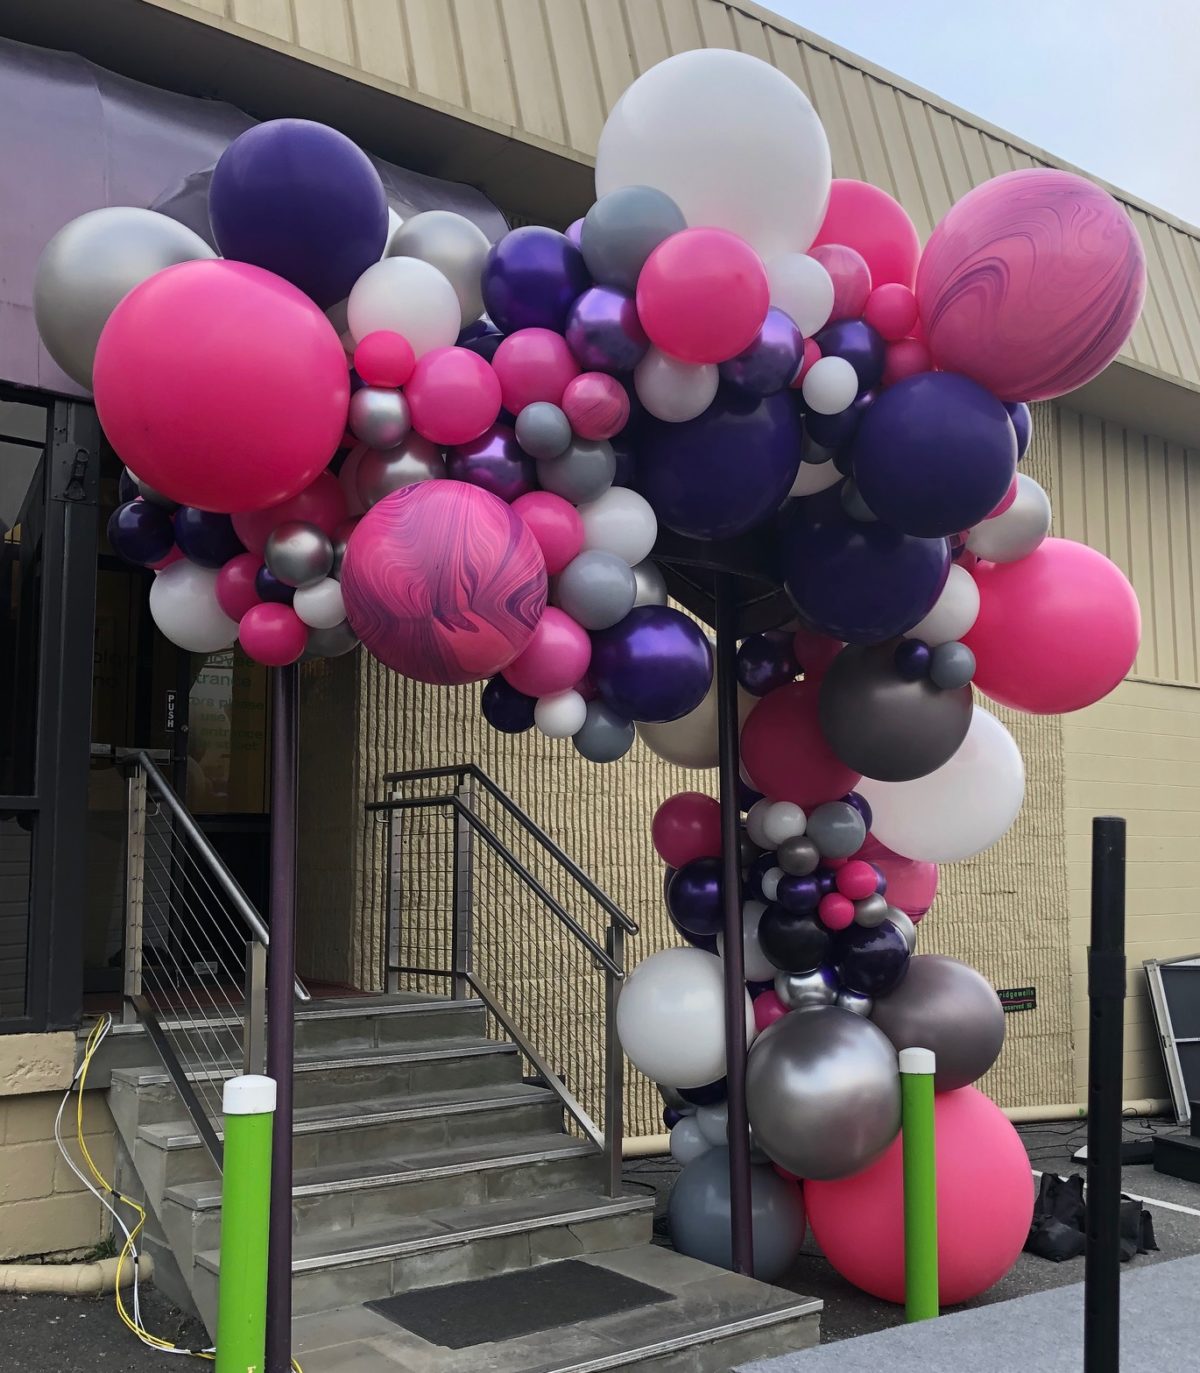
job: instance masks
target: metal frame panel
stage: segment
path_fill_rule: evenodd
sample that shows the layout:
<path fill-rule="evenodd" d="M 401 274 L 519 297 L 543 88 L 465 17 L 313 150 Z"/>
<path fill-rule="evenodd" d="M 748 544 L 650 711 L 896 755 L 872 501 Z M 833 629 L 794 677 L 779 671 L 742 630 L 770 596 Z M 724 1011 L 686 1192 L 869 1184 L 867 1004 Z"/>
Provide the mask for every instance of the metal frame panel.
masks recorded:
<path fill-rule="evenodd" d="M 1164 966 L 1194 965 L 1197 975 L 1197 984 L 1200 989 L 1200 953 L 1162 960 L 1152 959 L 1144 962 L 1152 1011 L 1162 1050 L 1172 1103 L 1178 1124 L 1189 1125 L 1191 1118 L 1191 1104 L 1178 1050 L 1179 1039 L 1175 1035 L 1161 971 Z"/>

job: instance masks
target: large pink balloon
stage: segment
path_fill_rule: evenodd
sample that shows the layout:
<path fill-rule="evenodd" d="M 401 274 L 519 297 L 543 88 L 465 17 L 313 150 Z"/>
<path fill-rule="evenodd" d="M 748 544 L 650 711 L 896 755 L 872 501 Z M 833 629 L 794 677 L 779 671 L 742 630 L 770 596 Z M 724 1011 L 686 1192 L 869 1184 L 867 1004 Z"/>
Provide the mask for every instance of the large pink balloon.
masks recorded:
<path fill-rule="evenodd" d="M 547 582 L 544 559 L 531 532 L 506 504 L 483 489 L 456 481 L 440 480 L 412 484 L 385 497 L 364 515 L 349 538 L 340 579 L 349 623 L 370 653 L 390 668 L 416 680 L 445 685 L 461 684 L 489 677 L 510 663 L 528 644 L 545 609 Z"/>
<path fill-rule="evenodd" d="M 757 702 L 746 719 L 741 732 L 742 761 L 755 789 L 774 800 L 789 800 L 807 810 L 819 804 L 841 798 L 861 780 L 859 774 L 846 767 L 827 744 L 818 719 L 819 677 L 813 677 L 776 688 Z"/>
<path fill-rule="evenodd" d="M 966 1087 L 935 1097 L 939 1298 L 944 1306 L 957 1305 L 984 1292 L 1008 1272 L 1021 1252 L 1032 1217 L 1033 1189 L 1028 1157 L 1015 1129 L 1000 1110 L 976 1088 Z M 905 1300 L 902 1132 L 878 1161 L 857 1174 L 839 1180 L 805 1182 L 805 1202 L 815 1238 L 832 1266 L 847 1280 L 872 1295 L 897 1304 Z"/>
<path fill-rule="evenodd" d="M 99 339 L 94 368 L 94 393 L 100 421 L 116 453 L 146 482 L 173 500 L 212 511 L 232 513 L 253 510 L 284 501 L 312 482 L 333 456 L 345 429 L 349 392 L 347 361 L 338 336 L 320 308 L 297 288 L 273 274 L 241 262 L 213 259 L 182 263 L 160 271 L 133 289 L 113 311 Z"/>
<path fill-rule="evenodd" d="M 911 859 L 896 853 L 883 844 L 872 834 L 868 834 L 866 841 L 856 856 L 872 864 L 881 871 L 887 883 L 886 896 L 889 904 L 895 906 L 917 923 L 928 912 L 936 895 L 938 884 L 938 869 L 935 863 Z"/>
<path fill-rule="evenodd" d="M 330 472 L 322 470 L 312 482 L 290 499 L 268 507 L 234 515 L 232 521 L 235 532 L 246 548 L 255 553 L 262 554 L 269 536 L 278 525 L 286 522 L 299 521 L 317 526 L 332 537 L 336 529 L 347 517 L 348 511 L 345 491 L 337 478 Z"/>
<path fill-rule="evenodd" d="M 1147 287 L 1143 246 L 1127 213 L 1110 194 L 1075 174 L 1043 167 L 1008 172 L 973 189 L 952 207 L 934 231 L 921 257 L 916 285 L 920 316 L 934 360 L 940 368 L 969 375 L 1005 401 L 1036 401 L 1064 395 L 1098 375 L 1119 352 L 1137 321 Z"/>
<path fill-rule="evenodd" d="M 1122 572 L 1106 557 L 1088 546 L 1069 540 L 1048 537 L 1030 556 L 1011 563 L 1000 564 L 981 561 L 972 572 L 980 589 L 980 613 L 964 640 L 976 655 L 975 687 L 1001 704 L 1038 714 L 1052 714 L 1081 709 L 1107 696 L 1130 671 L 1140 643 L 1141 623 L 1137 596 Z"/>
<path fill-rule="evenodd" d="M 911 287 L 915 278 L 920 251 L 919 236 L 906 212 L 893 197 L 872 184 L 851 179 L 834 178 L 826 214 L 813 245 L 840 244 L 854 248 L 865 259 L 874 287 L 894 281 Z"/>

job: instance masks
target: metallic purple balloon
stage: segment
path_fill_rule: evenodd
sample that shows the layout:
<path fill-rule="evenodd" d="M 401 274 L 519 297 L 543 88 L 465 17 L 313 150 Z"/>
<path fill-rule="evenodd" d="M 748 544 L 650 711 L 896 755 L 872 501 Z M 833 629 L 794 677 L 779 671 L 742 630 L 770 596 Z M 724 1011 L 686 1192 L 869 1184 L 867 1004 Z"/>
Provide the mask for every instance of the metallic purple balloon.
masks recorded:
<path fill-rule="evenodd" d="M 835 966 L 843 987 L 872 997 L 885 996 L 898 986 L 907 972 L 910 953 L 904 935 L 894 923 L 886 919 L 877 926 L 869 927 L 852 924 L 835 938 Z"/>
<path fill-rule="evenodd" d="M 687 938 L 714 937 L 724 928 L 722 866 L 720 858 L 707 857 L 693 860 L 679 868 L 671 879 L 667 892 L 668 911 L 673 922 Z"/>
<path fill-rule="evenodd" d="M 608 286 L 592 286 L 581 294 L 571 306 L 564 334 L 574 355 L 583 369 L 614 373 L 632 371 L 648 350 L 649 342 L 639 320 L 633 295 Z"/>
<path fill-rule="evenodd" d="M 900 676 L 908 681 L 916 681 L 928 676 L 932 654 L 928 645 L 917 639 L 907 639 L 898 644 L 895 651 L 895 667 Z"/>
<path fill-rule="evenodd" d="M 680 612 L 664 605 L 635 606 L 618 624 L 592 635 L 593 650 L 589 674 L 602 700 L 625 718 L 643 722 L 663 722 L 679 719 L 700 705 L 712 684 L 713 660 L 708 640 L 696 623 Z"/>
<path fill-rule="evenodd" d="M 840 799 L 855 808 L 861 816 L 868 831 L 871 827 L 873 822 L 873 812 L 868 800 L 859 793 L 853 791 L 848 793 Z"/>
<path fill-rule="evenodd" d="M 581 252 L 565 235 L 541 226 L 524 226 L 510 232 L 490 248 L 482 273 L 482 293 L 488 315 L 504 334 L 528 327 L 540 327 L 563 333 L 572 303 L 591 283 Z"/>
<path fill-rule="evenodd" d="M 264 565 L 258 569 L 255 579 L 255 588 L 260 600 L 275 602 L 288 605 L 292 604 L 296 589 L 284 583 L 274 576 Z"/>
<path fill-rule="evenodd" d="M 742 688 L 753 696 L 760 697 L 796 678 L 802 669 L 794 653 L 794 635 L 782 630 L 772 630 L 749 636 L 739 647 L 736 662 L 738 682 Z"/>
<path fill-rule="evenodd" d="M 581 235 L 583 223 L 583 216 L 573 221 L 565 231 L 565 235 L 572 244 L 578 248 L 581 246 Z"/>
<path fill-rule="evenodd" d="M 779 880 L 776 900 L 785 910 L 797 914 L 806 914 L 816 911 L 822 895 L 819 881 L 813 876 L 786 875 Z"/>
<path fill-rule="evenodd" d="M 862 319 L 843 319 L 828 325 L 814 336 L 821 350 L 821 357 L 838 356 L 851 363 L 858 377 L 860 392 L 877 386 L 882 379 L 885 361 L 886 345 L 882 337 Z"/>
<path fill-rule="evenodd" d="M 788 387 L 798 371 L 804 355 L 804 338 L 791 317 L 777 307 L 771 307 L 757 336 L 747 349 L 733 358 L 721 363 L 719 369 L 721 379 L 749 394 L 762 397 L 776 393 Z"/>
<path fill-rule="evenodd" d="M 445 460 L 447 477 L 480 487 L 510 504 L 520 496 L 537 489 L 536 464 L 520 447 L 516 440 L 514 430 L 506 425 L 496 424 L 471 443 L 448 449 Z"/>
<path fill-rule="evenodd" d="M 232 520 L 228 515 L 203 510 L 183 505 L 174 515 L 175 542 L 190 561 L 211 569 L 218 569 L 232 558 L 245 551 L 244 547 L 233 528 Z"/>
<path fill-rule="evenodd" d="M 171 552 L 175 542 L 171 516 L 167 511 L 140 498 L 131 500 L 115 509 L 109 519 L 107 529 L 108 541 L 114 552 L 126 562 L 143 567 L 159 562 Z"/>

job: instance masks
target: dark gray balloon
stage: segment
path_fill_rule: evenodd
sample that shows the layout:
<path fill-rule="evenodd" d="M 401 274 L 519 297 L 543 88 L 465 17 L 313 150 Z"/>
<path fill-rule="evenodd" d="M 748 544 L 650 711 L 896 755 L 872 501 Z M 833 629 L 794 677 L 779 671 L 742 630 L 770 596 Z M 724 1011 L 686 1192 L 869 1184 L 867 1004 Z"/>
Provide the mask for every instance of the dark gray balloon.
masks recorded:
<path fill-rule="evenodd" d="M 807 1010 L 835 1003 L 838 989 L 838 979 L 833 970 L 827 967 L 819 967 L 810 971 L 799 973 L 778 972 L 774 980 L 776 994 L 781 1002 L 790 1010 Z"/>
<path fill-rule="evenodd" d="M 897 1053 L 889 1040 L 870 1020 L 833 1005 L 783 1017 L 757 1037 L 747 1061 L 746 1094 L 749 1117 L 758 1143 L 775 1162 L 801 1178 L 824 1180 L 850 1176 L 878 1159 L 898 1133 L 901 1121 L 901 1095 Z"/>
<path fill-rule="evenodd" d="M 349 652 L 358 646 L 359 641 L 349 626 L 346 621 L 330 629 L 309 628 L 305 654 L 306 659 L 320 657 L 336 657 Z"/>
<path fill-rule="evenodd" d="M 862 1016 L 870 1016 L 875 1001 L 871 997 L 844 987 L 838 993 L 836 1001 L 837 1006 L 854 1014 Z"/>
<path fill-rule="evenodd" d="M 972 650 L 964 643 L 951 641 L 935 646 L 930 659 L 929 678 L 936 686 L 945 692 L 966 687 L 975 675 L 976 659 Z"/>
<path fill-rule="evenodd" d="M 618 715 L 600 700 L 588 701 L 584 725 L 572 737 L 572 742 L 579 753 L 590 761 L 600 763 L 612 762 L 624 756 L 632 746 L 637 733 L 632 722 Z"/>
<path fill-rule="evenodd" d="M 604 195 L 590 208 L 582 223 L 580 244 L 585 262 L 594 281 L 631 292 L 635 289 L 640 271 L 650 253 L 664 239 L 688 227 L 683 213 L 671 198 L 661 191 L 645 186 L 624 186 Z"/>
<path fill-rule="evenodd" d="M 332 541 L 334 552 L 334 560 L 330 575 L 340 580 L 340 575 L 345 554 L 349 539 L 361 516 L 352 516 L 340 523 L 335 529 L 332 536 Z"/>
<path fill-rule="evenodd" d="M 305 587 L 328 577 L 333 565 L 334 553 L 332 540 L 316 525 L 294 519 L 278 525 L 268 538 L 264 552 L 264 561 L 269 572 L 283 584 L 293 587 Z"/>
<path fill-rule="evenodd" d="M 413 430 L 398 445 L 387 450 L 368 449 L 361 454 L 356 473 L 356 488 L 359 499 L 368 509 L 394 491 L 417 482 L 445 477 L 445 464 L 441 452 L 430 442 Z"/>
<path fill-rule="evenodd" d="M 635 606 L 652 605 L 666 605 L 668 601 L 668 594 L 664 576 L 658 564 L 648 558 L 632 566 L 637 585 L 637 591 L 635 599 Z"/>
<path fill-rule="evenodd" d="M 943 955 L 915 955 L 909 960 L 907 976 L 894 992 L 876 1000 L 871 1018 L 897 1049 L 916 1047 L 930 1049 L 936 1054 L 935 1091 L 951 1091 L 976 1081 L 996 1062 L 1003 1044 L 1006 1020 L 998 996 L 984 977 L 970 966 Z"/>
<path fill-rule="evenodd" d="M 866 837 L 866 827 L 860 812 L 848 802 L 824 802 L 809 814 L 806 829 L 806 837 L 814 843 L 823 858 L 849 857 L 860 849 Z"/>
<path fill-rule="evenodd" d="M 555 585 L 555 600 L 559 608 L 590 632 L 610 628 L 624 618 L 633 606 L 636 594 L 636 581 L 633 570 L 625 561 L 614 554 L 601 550 L 586 550 L 575 557 L 560 574 Z"/>
<path fill-rule="evenodd" d="M 807 876 L 812 874 L 820 864 L 820 853 L 817 846 L 809 835 L 788 837 L 776 850 L 777 865 L 786 873 L 795 876 Z"/>
<path fill-rule="evenodd" d="M 355 437 L 372 449 L 390 450 L 400 443 L 410 431 L 411 423 L 408 403 L 398 390 L 379 387 L 363 386 L 350 397 L 348 424 Z"/>
<path fill-rule="evenodd" d="M 875 893 L 868 897 L 854 902 L 855 911 L 854 922 L 862 927 L 873 927 L 880 924 L 889 917 L 891 909 L 888 904 L 885 896 Z"/>
<path fill-rule="evenodd" d="M 604 440 L 593 441 L 576 438 L 560 457 L 538 463 L 538 476 L 541 487 L 575 504 L 595 500 L 611 487 L 616 473 L 616 458 L 611 444 Z"/>
<path fill-rule="evenodd" d="M 895 668 L 893 643 L 868 646 L 851 645 L 841 651 L 821 682 L 819 715 L 822 732 L 836 755 L 849 767 L 867 777 L 889 782 L 910 781 L 931 773 L 951 758 L 966 736 L 973 710 L 970 689 L 941 690 L 924 676 L 914 681 L 904 679 Z"/>
<path fill-rule="evenodd" d="M 515 435 L 518 443 L 524 452 L 538 461 L 556 459 L 566 452 L 571 443 L 573 435 L 571 425 L 564 412 L 559 406 L 547 401 L 537 401 L 525 406 L 517 416 L 515 423 Z"/>

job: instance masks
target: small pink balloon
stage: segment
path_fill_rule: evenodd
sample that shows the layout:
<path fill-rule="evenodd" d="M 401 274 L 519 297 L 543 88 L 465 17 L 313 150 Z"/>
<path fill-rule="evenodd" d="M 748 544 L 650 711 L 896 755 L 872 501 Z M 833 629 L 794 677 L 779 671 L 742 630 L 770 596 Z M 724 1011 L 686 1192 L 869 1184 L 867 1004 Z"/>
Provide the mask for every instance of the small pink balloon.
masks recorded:
<path fill-rule="evenodd" d="M 854 249 L 843 244 L 828 243 L 809 249 L 809 255 L 823 265 L 833 281 L 835 291 L 833 308 L 830 315 L 830 322 L 861 317 L 872 289 L 871 273 L 865 259 Z"/>
<path fill-rule="evenodd" d="M 410 409 L 413 429 L 432 442 L 444 446 L 466 444 L 479 437 L 496 421 L 501 405 L 501 384 L 495 372 L 486 360 L 468 349 L 452 346 L 432 349 L 419 359 L 404 390 Z"/>
<path fill-rule="evenodd" d="M 533 491 L 520 496 L 512 502 L 511 508 L 526 524 L 542 551 L 549 575 L 557 575 L 577 556 L 583 547 L 584 531 L 582 520 L 576 508 L 562 497 L 546 491 Z"/>
<path fill-rule="evenodd" d="M 287 500 L 265 508 L 232 516 L 235 533 L 248 550 L 262 555 L 271 532 L 283 522 L 299 521 L 316 525 L 330 535 L 348 514 L 345 494 L 337 478 L 329 471 L 323 471 L 307 486 L 296 495 Z"/>
<path fill-rule="evenodd" d="M 179 549 L 177 545 L 172 547 L 171 551 L 162 559 L 155 563 L 146 565 L 155 572 L 162 570 L 185 557 L 181 549 Z"/>
<path fill-rule="evenodd" d="M 886 388 L 908 377 L 931 370 L 932 364 L 928 348 L 924 342 L 914 337 L 909 337 L 887 345 L 882 383 Z"/>
<path fill-rule="evenodd" d="M 266 666 L 281 667 L 297 661 L 304 652 L 307 641 L 307 628 L 290 606 L 272 602 L 260 602 L 249 609 L 239 623 L 239 641 L 244 652 L 255 661 Z"/>
<path fill-rule="evenodd" d="M 812 337 L 804 340 L 802 362 L 796 375 L 790 384 L 792 389 L 800 389 L 805 376 L 810 369 L 822 356 L 820 347 Z"/>
<path fill-rule="evenodd" d="M 918 319 L 916 298 L 910 287 L 897 283 L 885 283 L 874 288 L 867 300 L 862 318 L 887 341 L 896 341 L 909 336 Z"/>
<path fill-rule="evenodd" d="M 920 241 L 915 227 L 903 207 L 889 194 L 873 184 L 852 179 L 834 178 L 825 218 L 814 241 L 814 245 L 837 244 L 850 246 L 862 256 L 876 285 L 895 282 L 911 287 L 915 279 L 920 252 Z"/>
<path fill-rule="evenodd" d="M 756 1028 L 760 1033 L 789 1013 L 788 1009 L 782 1002 L 773 989 L 767 989 L 753 999 L 753 1009 Z M 783 1174 L 790 1178 L 791 1174 Z"/>
<path fill-rule="evenodd" d="M 492 360 L 492 365 L 499 380 L 504 408 L 515 416 L 527 405 L 539 400 L 560 405 L 567 384 L 579 373 L 579 366 L 563 336 L 549 329 L 534 327 L 515 331 L 501 342 Z"/>
<path fill-rule="evenodd" d="M 542 615 L 527 646 L 515 660 L 502 670 L 503 677 L 517 690 L 534 698 L 567 690 L 586 673 L 591 660 L 591 641 L 587 632 L 575 621 L 559 609 L 549 606 Z"/>
<path fill-rule="evenodd" d="M 837 892 L 853 901 L 863 900 L 873 895 L 877 891 L 878 875 L 868 862 L 858 859 L 846 863 L 837 873 L 836 882 Z"/>
<path fill-rule="evenodd" d="M 599 440 L 611 438 L 623 428 L 629 418 L 630 404 L 628 394 L 615 377 L 599 372 L 584 372 L 572 379 L 563 393 L 562 407 L 575 433 L 584 439 Z"/>
<path fill-rule="evenodd" d="M 257 572 L 262 565 L 261 555 L 247 552 L 237 555 L 228 561 L 218 572 L 215 587 L 216 598 L 221 609 L 229 618 L 239 622 L 260 600 L 255 584 Z"/>
<path fill-rule="evenodd" d="M 991 519 L 1002 514 L 1011 507 L 1015 500 L 1019 486 L 1015 475 L 1006 494 L 986 518 Z"/>
<path fill-rule="evenodd" d="M 356 346 L 353 359 L 355 371 L 368 386 L 395 388 L 403 386 L 412 374 L 415 363 L 414 349 L 402 334 L 386 330 L 379 330 L 366 335 Z"/>
<path fill-rule="evenodd" d="M 846 928 L 854 921 L 855 909 L 853 901 L 841 893 L 835 892 L 822 897 L 818 907 L 818 917 L 827 929 L 838 931 Z"/>

